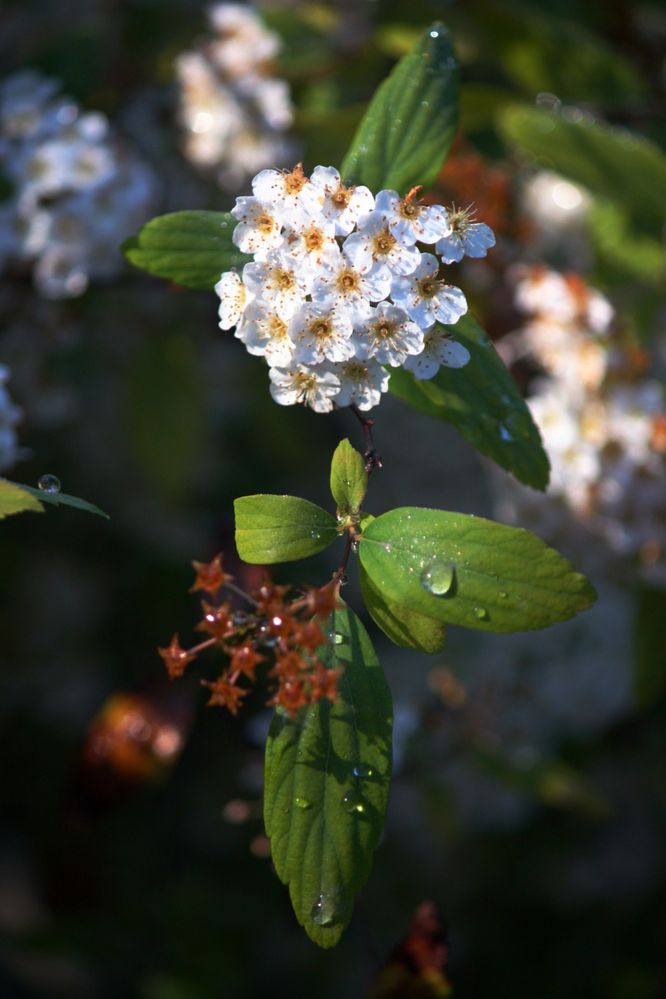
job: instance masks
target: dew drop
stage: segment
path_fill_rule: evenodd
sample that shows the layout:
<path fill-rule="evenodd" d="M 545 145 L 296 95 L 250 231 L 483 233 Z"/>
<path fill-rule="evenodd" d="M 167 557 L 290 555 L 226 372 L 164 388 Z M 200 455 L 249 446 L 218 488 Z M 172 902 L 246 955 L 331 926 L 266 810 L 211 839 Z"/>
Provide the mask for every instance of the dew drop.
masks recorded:
<path fill-rule="evenodd" d="M 374 771 L 372 768 L 358 765 L 354 767 L 352 771 L 354 777 L 359 778 L 370 778 L 374 776 Z"/>
<path fill-rule="evenodd" d="M 61 482 L 55 475 L 49 474 L 43 474 L 38 480 L 38 488 L 45 493 L 56 494 L 61 491 Z"/>
<path fill-rule="evenodd" d="M 365 807 L 362 801 L 356 791 L 353 790 L 346 792 L 342 800 L 347 812 L 352 813 L 357 813 L 361 814 L 365 811 Z"/>
<path fill-rule="evenodd" d="M 349 578 L 347 574 L 342 574 L 339 578 L 338 580 L 339 586 L 342 586 L 347 585 L 348 581 L 349 583 Z"/>
<path fill-rule="evenodd" d="M 440 559 L 435 559 L 424 567 L 420 577 L 421 585 L 429 592 L 436 596 L 443 596 L 449 592 L 453 584 L 455 576 L 455 568 L 450 562 Z"/>
<path fill-rule="evenodd" d="M 508 593 L 505 591 L 501 591 L 500 590 L 499 595 L 501 599 L 505 599 L 508 597 Z"/>
<path fill-rule="evenodd" d="M 333 636 L 333 643 L 336 645 L 341 645 L 344 641 L 344 637 L 341 633 L 335 632 Z"/>
<path fill-rule="evenodd" d="M 296 796 L 293 800 L 296 807 L 302 810 L 306 810 L 312 807 L 312 803 L 308 799 L 301 797 Z"/>
<path fill-rule="evenodd" d="M 438 38 L 440 34 L 438 30 L 432 29 L 429 33 L 430 37 L 433 38 Z"/>
<path fill-rule="evenodd" d="M 310 531 L 310 536 L 312 539 L 316 540 L 320 539 L 321 535 L 319 530 L 314 529 Z"/>
<path fill-rule="evenodd" d="M 354 554 L 358 553 L 359 546 L 359 542 L 356 540 L 351 542 L 351 549 Z"/>
<path fill-rule="evenodd" d="M 392 550 L 392 546 L 390 543 L 386 543 L 383 547 L 385 552 L 387 553 L 391 553 L 393 549 Z"/>
<path fill-rule="evenodd" d="M 475 617 L 479 620 L 488 620 L 488 613 L 486 609 L 481 607 L 476 607 L 474 610 Z"/>
<path fill-rule="evenodd" d="M 329 926 L 334 924 L 337 920 L 336 908 L 333 899 L 328 895 L 322 892 L 312 908 L 310 913 L 312 921 L 321 926 Z"/>
<path fill-rule="evenodd" d="M 499 429 L 499 433 L 502 440 L 508 442 L 514 441 L 510 432 L 504 425 L 500 425 Z"/>

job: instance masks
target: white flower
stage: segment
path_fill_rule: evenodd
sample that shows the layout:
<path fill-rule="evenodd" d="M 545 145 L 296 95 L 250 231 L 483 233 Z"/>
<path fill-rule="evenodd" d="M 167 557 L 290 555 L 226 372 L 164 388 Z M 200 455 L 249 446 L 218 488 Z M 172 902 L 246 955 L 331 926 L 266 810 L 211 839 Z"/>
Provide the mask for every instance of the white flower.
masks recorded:
<path fill-rule="evenodd" d="M 476 258 L 485 257 L 489 248 L 495 244 L 495 237 L 493 232 L 487 224 L 472 222 L 469 209 L 453 210 L 449 215 L 451 233 L 438 240 L 436 244 L 436 252 L 442 257 L 442 261 L 446 264 L 458 262 L 465 256 Z"/>
<path fill-rule="evenodd" d="M 295 260 L 279 250 L 268 252 L 266 261 L 255 261 L 244 264 L 242 281 L 252 297 L 268 300 L 277 313 L 285 320 L 290 318 L 304 300 L 309 290 L 310 280 L 310 273 L 302 268 L 297 269 Z"/>
<path fill-rule="evenodd" d="M 335 267 L 340 256 L 340 249 L 335 239 L 332 225 L 324 219 L 310 219 L 306 217 L 300 225 L 296 225 L 286 229 L 284 235 L 284 242 L 285 252 L 292 256 L 299 267 L 309 269 L 313 277 L 323 267 Z"/>
<path fill-rule="evenodd" d="M 336 406 L 343 406 L 354 405 L 360 410 L 368 410 L 379 404 L 383 392 L 387 391 L 390 376 L 375 359 L 354 359 L 337 366 L 336 370 L 340 381 L 340 389 L 335 399 Z"/>
<path fill-rule="evenodd" d="M 418 266 L 412 275 L 395 277 L 392 286 L 392 297 L 395 302 L 401 305 L 421 328 L 425 329 L 437 321 L 450 325 L 455 324 L 467 310 L 467 302 L 461 290 L 438 279 L 439 262 L 435 256 L 429 253 L 424 253 Z"/>
<path fill-rule="evenodd" d="M 269 366 L 285 367 L 292 362 L 294 355 L 294 345 L 288 334 L 288 324 L 275 308 L 264 302 L 255 299 L 248 304 L 244 312 L 242 320 L 234 335 L 245 344 L 249 354 L 264 356 Z"/>
<path fill-rule="evenodd" d="M 423 350 L 424 342 L 423 332 L 419 326 L 413 322 L 403 309 L 386 302 L 380 302 L 378 306 L 372 310 L 372 315 L 356 329 L 356 342 L 357 356 L 361 358 L 374 358 L 380 363 L 396 367 L 402 365 L 408 355 L 417 355 Z"/>
<path fill-rule="evenodd" d="M 413 373 L 414 377 L 420 380 L 426 380 L 435 376 L 441 365 L 458 369 L 464 366 L 470 361 L 470 355 L 467 349 L 461 344 L 451 340 L 445 330 L 437 326 L 426 331 L 424 338 L 424 348 L 421 354 L 408 356 L 405 360 L 403 366 Z"/>
<path fill-rule="evenodd" d="M 304 173 L 300 163 L 291 171 L 262 170 L 252 181 L 252 188 L 254 196 L 271 210 L 284 223 L 293 223 L 298 224 L 305 221 L 311 212 L 315 212 L 318 207 L 318 193 Z"/>
<path fill-rule="evenodd" d="M 401 199 L 396 191 L 385 190 L 376 195 L 375 208 L 384 216 L 391 230 L 402 244 L 411 245 L 417 242 L 432 244 L 451 233 L 451 225 L 445 208 L 440 205 L 423 205 L 417 199 L 408 197 Z"/>
<path fill-rule="evenodd" d="M 247 291 L 238 275 L 233 270 L 222 274 L 220 279 L 215 286 L 215 291 L 221 300 L 218 312 L 220 328 L 224 330 L 230 329 L 239 323 L 248 298 Z"/>
<path fill-rule="evenodd" d="M 415 245 L 406 246 L 398 240 L 389 227 L 384 215 L 377 211 L 372 211 L 358 221 L 358 231 L 353 233 L 346 238 L 343 245 L 343 252 L 353 266 L 361 272 L 381 269 L 383 273 L 404 275 L 412 273 L 418 266 L 421 254 Z"/>
<path fill-rule="evenodd" d="M 360 217 L 373 210 L 375 202 L 373 195 L 368 188 L 363 186 L 347 187 L 343 184 L 339 172 L 333 167 L 316 166 L 311 176 L 311 184 L 319 190 L 321 211 L 325 218 L 335 224 L 335 235 L 345 236 L 350 233 Z"/>
<path fill-rule="evenodd" d="M 333 408 L 333 398 L 340 390 L 340 378 L 329 365 L 308 366 L 296 363 L 284 368 L 272 367 L 269 372 L 271 396 L 279 405 L 292 405 L 298 403 L 303 403 L 309 406 L 317 413 L 330 412 Z"/>
<path fill-rule="evenodd" d="M 325 262 L 325 266 L 320 270 L 314 281 L 311 292 L 313 301 L 320 303 L 333 303 L 344 307 L 354 323 L 370 315 L 372 310 L 371 302 L 380 302 L 390 294 L 391 279 L 387 274 L 379 272 L 360 273 L 352 267 L 345 256 L 338 254 L 337 259 Z"/>
<path fill-rule="evenodd" d="M 232 239 L 235 245 L 243 252 L 255 255 L 257 260 L 264 260 L 269 251 L 276 248 L 282 244 L 281 224 L 269 208 L 255 197 L 242 196 L 237 198 L 235 205 L 231 210 L 231 214 L 239 220 L 233 231 Z"/>
<path fill-rule="evenodd" d="M 297 361 L 309 364 L 316 364 L 326 360 L 337 362 L 346 360 L 354 356 L 354 347 L 352 341 L 353 326 L 350 317 L 343 309 L 314 303 L 304 303 L 292 318 L 289 325 L 289 334 L 295 345 L 295 357 Z"/>

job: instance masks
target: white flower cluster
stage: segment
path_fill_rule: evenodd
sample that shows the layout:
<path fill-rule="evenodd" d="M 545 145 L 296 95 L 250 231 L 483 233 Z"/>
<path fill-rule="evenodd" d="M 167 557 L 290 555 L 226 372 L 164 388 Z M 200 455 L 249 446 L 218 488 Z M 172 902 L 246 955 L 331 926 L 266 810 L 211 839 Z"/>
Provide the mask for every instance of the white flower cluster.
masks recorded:
<path fill-rule="evenodd" d="M 526 353 L 536 360 L 546 376 L 536 382 L 534 394 L 528 401 L 551 461 L 552 471 L 548 496 L 557 498 L 578 521 L 602 536 L 613 552 L 639 558 L 645 576 L 666 582 L 666 394 L 661 383 L 646 375 L 644 357 L 638 367 L 631 353 L 608 338 L 613 316 L 612 305 L 600 294 L 589 287 L 578 277 L 534 268 L 525 273 L 517 285 L 516 300 L 519 307 L 532 315 L 521 333 Z M 553 502 L 515 489 L 516 511 L 522 522 L 540 512 L 553 530 Z"/>
<path fill-rule="evenodd" d="M 15 462 L 17 455 L 17 439 L 15 427 L 21 416 L 21 411 L 13 402 L 5 385 L 9 377 L 9 370 L 0 364 L 0 471 L 4 471 Z"/>
<path fill-rule="evenodd" d="M 208 23 L 217 36 L 196 50 L 183 53 L 177 60 L 176 69 L 180 92 L 179 119 L 185 130 L 184 149 L 186 156 L 198 167 L 217 170 L 220 185 L 234 192 L 262 167 L 287 161 L 294 152 L 284 134 L 293 122 L 293 111 L 287 82 L 271 76 L 270 64 L 280 49 L 279 37 L 266 29 L 258 14 L 246 5 L 222 2 L 207 9 Z"/>
<path fill-rule="evenodd" d="M 0 83 L 0 176 L 4 176 L 11 192 L 7 200 L 0 202 L 0 269 L 9 261 L 32 264 L 35 285 L 46 298 L 75 297 L 84 291 L 90 279 L 112 278 L 124 265 L 119 245 L 145 221 L 152 209 L 157 184 L 151 170 L 112 139 L 107 118 L 99 112 L 83 112 L 70 98 L 58 96 L 59 84 L 33 70 L 24 70 Z"/>
<path fill-rule="evenodd" d="M 440 366 L 461 367 L 469 361 L 467 348 L 451 340 L 439 323 L 455 324 L 468 308 L 462 291 L 439 277 L 441 264 L 484 255 L 495 240 L 491 230 L 484 224 L 472 222 L 466 213 L 449 214 L 443 206 L 422 204 L 411 192 L 403 198 L 388 189 L 374 196 L 366 186 L 345 187 L 336 168 L 317 166 L 308 179 L 299 165 L 290 172 L 263 169 L 252 181 L 253 196 L 237 198 L 232 213 L 238 221 L 233 233 L 234 244 L 255 258 L 244 266 L 241 277 L 234 270 L 224 273 L 215 288 L 221 300 L 219 312 L 221 329 L 237 328 L 235 334 L 252 354 L 264 356 L 270 368 L 271 394 L 282 406 L 303 402 L 319 413 L 351 404 L 365 411 L 377 405 L 390 380 L 385 367 L 404 366 L 419 379 L 433 378 Z M 421 252 L 420 245 L 430 246 L 430 252 Z"/>

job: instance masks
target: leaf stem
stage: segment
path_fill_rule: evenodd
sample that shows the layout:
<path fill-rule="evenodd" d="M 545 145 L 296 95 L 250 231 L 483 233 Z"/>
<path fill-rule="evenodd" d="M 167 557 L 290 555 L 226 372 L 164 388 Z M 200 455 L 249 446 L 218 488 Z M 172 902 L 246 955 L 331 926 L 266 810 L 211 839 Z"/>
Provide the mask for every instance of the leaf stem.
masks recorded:
<path fill-rule="evenodd" d="M 349 407 L 361 424 L 366 438 L 366 449 L 363 455 L 365 462 L 365 470 L 369 476 L 374 469 L 383 467 L 383 462 L 375 446 L 373 435 L 374 420 L 366 416 L 354 405 Z"/>

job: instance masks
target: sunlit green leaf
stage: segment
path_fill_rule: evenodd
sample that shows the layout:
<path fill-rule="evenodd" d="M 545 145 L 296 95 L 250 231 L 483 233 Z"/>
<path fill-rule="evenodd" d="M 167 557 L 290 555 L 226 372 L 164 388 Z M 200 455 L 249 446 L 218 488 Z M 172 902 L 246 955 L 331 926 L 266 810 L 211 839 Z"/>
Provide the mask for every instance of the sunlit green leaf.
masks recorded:
<path fill-rule="evenodd" d="M 359 548 L 360 561 L 374 587 L 387 602 L 402 605 L 441 622 L 490 631 L 507 632 L 537 629 L 567 619 L 594 603 L 595 593 L 589 582 L 556 551 L 530 532 L 474 516 L 417 507 L 404 507 L 382 514 L 366 527 Z"/>
<path fill-rule="evenodd" d="M 456 132 L 458 117 L 458 68 L 449 34 L 443 25 L 436 24 L 422 35 L 409 53 L 402 58 L 376 92 L 360 125 L 341 168 L 342 177 L 350 183 L 367 185 L 374 192 L 389 188 L 405 194 L 414 185 L 430 186 L 434 181 L 448 153 Z"/>
<path fill-rule="evenodd" d="M 234 501 L 235 519 L 235 540 L 240 557 L 248 563 L 267 564 L 297 560 L 316 554 L 326 548 L 338 537 L 336 520 L 324 509 L 304 499 L 283 495 L 258 494 L 239 498 Z"/>
<path fill-rule="evenodd" d="M 205 211 L 181 211 L 156 217 L 144 225 L 137 235 L 125 241 L 123 248 L 126 257 L 133 265 L 154 275 L 190 288 L 213 289 L 223 271 L 242 266 L 250 258 L 238 250 L 230 239 L 236 220 L 228 213 Z"/>
<path fill-rule="evenodd" d="M 504 109 L 498 116 L 498 124 L 505 139 L 530 155 L 539 165 L 557 172 L 586 187 L 594 194 L 617 202 L 638 227 L 661 237 L 666 218 L 666 201 L 659 193 L 666 189 L 666 155 L 653 143 L 644 137 L 588 119 L 581 114 L 574 117 L 529 106 L 515 106 Z"/>
<path fill-rule="evenodd" d="M 283 714 L 275 714 L 266 745 L 264 805 L 265 824 L 278 877 L 287 884 L 296 916 L 310 938 L 321 947 L 335 946 L 351 917 L 354 898 L 369 875 L 373 854 L 382 833 L 391 773 L 392 704 L 389 689 L 367 633 L 356 615 L 349 609 L 339 609 L 330 617 L 329 630 L 334 639 L 320 654 L 328 667 L 344 666 L 336 703 L 324 699 L 302 710 L 294 720 Z"/>
<path fill-rule="evenodd" d="M 37 500 L 48 505 L 61 506 L 67 506 L 97 515 L 106 519 L 110 519 L 108 514 L 94 504 L 75 496 L 59 491 L 47 491 L 29 486 L 24 484 L 19 484 L 21 490 L 31 494 Z"/>
<path fill-rule="evenodd" d="M 365 605 L 374 622 L 387 636 L 396 645 L 432 654 L 441 650 L 445 643 L 445 625 L 435 618 L 428 617 L 402 604 L 386 599 L 381 590 L 374 585 L 364 568 L 360 566 L 361 589 Z"/>
<path fill-rule="evenodd" d="M 588 214 L 588 224 L 591 241 L 598 260 L 607 273 L 619 280 L 636 281 L 663 288 L 666 278 L 666 253 L 662 239 L 635 232 L 626 214 L 617 203 L 596 200 L 592 205 Z"/>
<path fill-rule="evenodd" d="M 43 507 L 31 490 L 4 479 L 0 479 L 0 520 L 8 516 L 26 511 L 43 512 Z"/>
<path fill-rule="evenodd" d="M 330 481 L 331 492 L 341 513 L 357 513 L 365 496 L 368 478 L 363 458 L 361 454 L 353 448 L 348 439 L 344 439 L 337 447 L 332 459 Z"/>
<path fill-rule="evenodd" d="M 419 381 L 403 368 L 391 369 L 390 391 L 421 412 L 453 424 L 473 446 L 512 473 L 524 483 L 538 489 L 544 489 L 548 483 L 549 463 L 537 428 L 526 404 L 489 338 L 470 315 L 465 315 L 453 326 L 447 327 L 454 339 L 464 345 L 470 353 L 470 360 L 464 368 L 442 367 L 433 380 Z"/>

